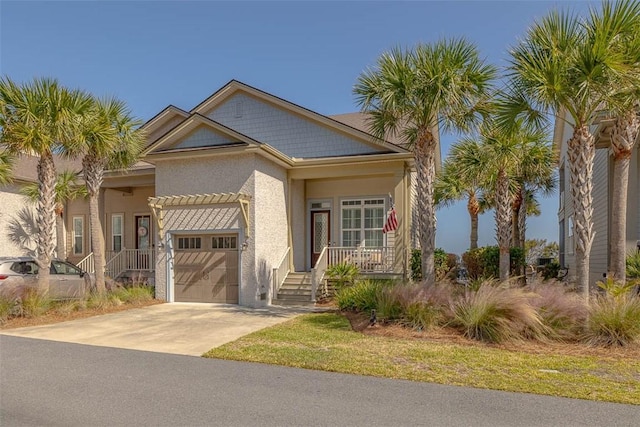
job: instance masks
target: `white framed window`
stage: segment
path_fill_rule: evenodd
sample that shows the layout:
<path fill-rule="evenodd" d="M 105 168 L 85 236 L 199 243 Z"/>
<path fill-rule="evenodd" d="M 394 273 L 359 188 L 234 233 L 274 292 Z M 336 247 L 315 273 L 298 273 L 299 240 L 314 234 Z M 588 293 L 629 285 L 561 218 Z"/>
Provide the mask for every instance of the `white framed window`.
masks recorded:
<path fill-rule="evenodd" d="M 361 199 L 343 200 L 341 203 L 341 242 L 342 246 L 353 247 L 364 244 L 365 247 L 380 247 L 384 246 L 384 235 L 382 231 L 385 219 L 385 202 L 384 198 L 375 198 L 371 199 Z"/>
<path fill-rule="evenodd" d="M 567 248 L 567 253 L 569 254 L 573 254 L 574 252 L 574 222 L 573 215 L 571 215 L 568 219 L 568 231 Z"/>
<path fill-rule="evenodd" d="M 201 244 L 201 237 L 179 237 L 177 240 L 177 248 L 178 250 L 201 249 L 202 245 Z"/>
<path fill-rule="evenodd" d="M 237 236 L 213 236 L 212 239 L 212 249 L 237 249 Z"/>
<path fill-rule="evenodd" d="M 118 252 L 122 250 L 123 244 L 123 214 L 112 214 L 111 219 L 111 241 L 112 251 Z"/>
<path fill-rule="evenodd" d="M 73 255 L 84 255 L 84 217 L 80 216 L 74 216 L 72 219 L 73 245 Z"/>

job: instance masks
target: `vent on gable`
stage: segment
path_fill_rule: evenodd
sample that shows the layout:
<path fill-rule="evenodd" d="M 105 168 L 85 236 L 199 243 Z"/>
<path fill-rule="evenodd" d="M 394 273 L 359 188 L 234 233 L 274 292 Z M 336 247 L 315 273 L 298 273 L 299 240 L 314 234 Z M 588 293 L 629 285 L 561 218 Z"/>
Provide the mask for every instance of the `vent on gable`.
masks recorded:
<path fill-rule="evenodd" d="M 239 101 L 236 102 L 235 107 L 235 118 L 241 118 L 243 114 L 243 102 L 239 100 Z"/>

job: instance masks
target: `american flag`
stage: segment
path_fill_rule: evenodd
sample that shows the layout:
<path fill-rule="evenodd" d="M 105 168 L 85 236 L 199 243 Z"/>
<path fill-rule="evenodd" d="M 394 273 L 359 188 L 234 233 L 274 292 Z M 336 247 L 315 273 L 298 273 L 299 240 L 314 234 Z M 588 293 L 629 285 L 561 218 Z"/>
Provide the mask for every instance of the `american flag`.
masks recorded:
<path fill-rule="evenodd" d="M 398 223 L 395 208 L 396 207 L 392 206 L 388 215 L 387 220 L 383 228 L 383 233 L 385 233 L 396 230 L 398 226 Z"/>

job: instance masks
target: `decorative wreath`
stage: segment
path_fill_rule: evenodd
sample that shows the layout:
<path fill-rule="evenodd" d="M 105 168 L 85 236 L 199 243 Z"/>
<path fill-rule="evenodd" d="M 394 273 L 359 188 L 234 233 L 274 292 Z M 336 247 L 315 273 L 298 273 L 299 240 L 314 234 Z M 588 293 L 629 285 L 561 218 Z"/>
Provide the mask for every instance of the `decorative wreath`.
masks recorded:
<path fill-rule="evenodd" d="M 138 235 L 143 237 L 146 236 L 148 231 L 146 227 L 142 226 L 138 227 Z"/>

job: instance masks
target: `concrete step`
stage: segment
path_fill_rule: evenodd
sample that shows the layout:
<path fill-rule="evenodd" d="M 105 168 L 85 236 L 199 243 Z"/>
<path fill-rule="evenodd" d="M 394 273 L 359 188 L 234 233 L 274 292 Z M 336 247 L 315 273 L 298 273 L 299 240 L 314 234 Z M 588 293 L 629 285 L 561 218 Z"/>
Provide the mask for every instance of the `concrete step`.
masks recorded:
<path fill-rule="evenodd" d="M 308 298 L 305 300 L 283 299 L 277 298 L 279 299 L 273 299 L 272 301 L 272 305 L 287 306 L 296 306 L 313 307 L 315 304 Z"/>

